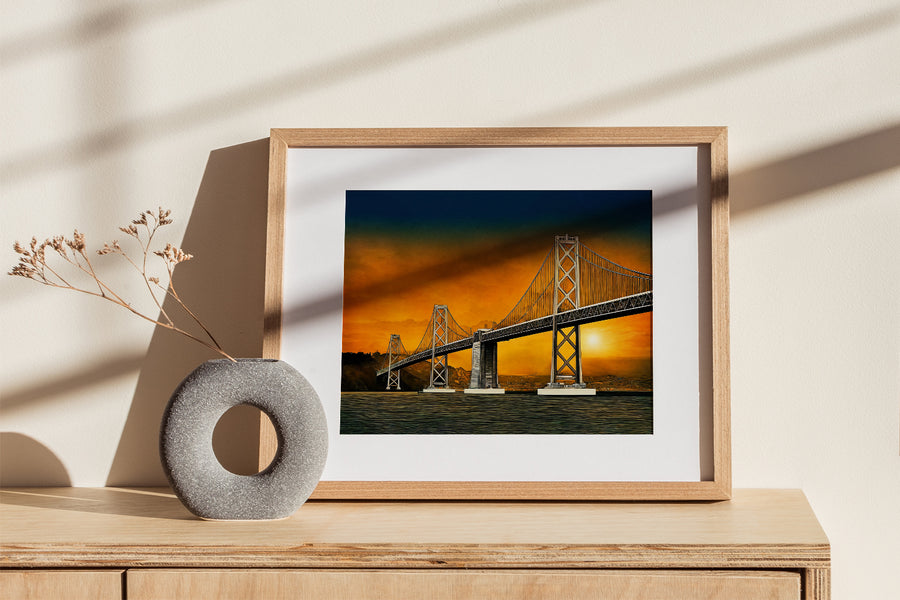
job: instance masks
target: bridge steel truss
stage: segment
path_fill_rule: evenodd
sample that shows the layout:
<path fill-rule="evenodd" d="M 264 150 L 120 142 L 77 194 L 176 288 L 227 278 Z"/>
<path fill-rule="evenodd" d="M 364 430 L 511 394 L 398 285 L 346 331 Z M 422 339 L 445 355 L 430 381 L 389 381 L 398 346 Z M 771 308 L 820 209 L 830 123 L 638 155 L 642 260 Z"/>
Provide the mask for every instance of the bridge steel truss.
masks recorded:
<path fill-rule="evenodd" d="M 581 359 L 580 325 L 561 326 L 557 319 L 558 313 L 580 309 L 581 288 L 580 283 L 580 246 L 579 237 L 555 236 L 554 250 L 554 293 L 552 331 L 553 348 L 552 352 L 550 381 L 547 387 L 552 388 L 570 385 L 577 387 L 584 387 Z"/>
<path fill-rule="evenodd" d="M 449 373 L 446 353 L 436 353 L 436 348 L 446 345 L 449 331 L 448 314 L 448 307 L 444 305 L 434 305 L 432 317 L 431 362 L 429 389 L 449 389 Z"/>
<path fill-rule="evenodd" d="M 400 382 L 400 368 L 394 368 L 395 362 L 401 360 L 409 355 L 403 345 L 399 334 L 391 334 L 387 351 L 387 373 L 388 373 L 386 390 L 394 389 L 399 391 L 401 389 Z"/>

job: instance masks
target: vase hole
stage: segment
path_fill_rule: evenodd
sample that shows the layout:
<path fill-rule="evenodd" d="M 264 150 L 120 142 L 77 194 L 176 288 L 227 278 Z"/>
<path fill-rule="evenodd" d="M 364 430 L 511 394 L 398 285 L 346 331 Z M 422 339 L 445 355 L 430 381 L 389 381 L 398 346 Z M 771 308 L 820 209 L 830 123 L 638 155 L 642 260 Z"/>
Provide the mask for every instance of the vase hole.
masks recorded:
<path fill-rule="evenodd" d="M 255 406 L 244 404 L 231 407 L 224 413 L 216 425 L 213 434 L 213 449 L 216 457 L 221 465 L 230 472 L 239 475 L 254 475 L 265 469 L 273 461 L 276 448 L 260 448 L 260 430 L 267 429 L 274 431 L 274 427 L 268 415 Z"/>

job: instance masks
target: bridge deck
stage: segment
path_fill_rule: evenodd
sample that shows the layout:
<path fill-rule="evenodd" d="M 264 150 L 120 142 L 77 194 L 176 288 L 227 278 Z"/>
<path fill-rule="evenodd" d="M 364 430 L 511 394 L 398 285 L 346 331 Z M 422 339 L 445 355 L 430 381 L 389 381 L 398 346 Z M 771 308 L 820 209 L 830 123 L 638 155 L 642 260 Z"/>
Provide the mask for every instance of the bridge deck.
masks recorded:
<path fill-rule="evenodd" d="M 556 317 L 557 327 L 569 327 L 652 311 L 652 290 L 630 296 L 558 313 Z M 552 330 L 554 315 L 547 316 L 506 327 L 487 331 L 481 334 L 481 340 L 499 342 Z M 471 348 L 475 340 L 475 336 L 471 336 L 435 348 L 433 352 L 429 349 L 412 355 L 391 365 L 391 370 L 399 369 L 430 359 L 434 355 L 443 355 Z M 388 368 L 377 370 L 378 376 L 388 373 Z"/>

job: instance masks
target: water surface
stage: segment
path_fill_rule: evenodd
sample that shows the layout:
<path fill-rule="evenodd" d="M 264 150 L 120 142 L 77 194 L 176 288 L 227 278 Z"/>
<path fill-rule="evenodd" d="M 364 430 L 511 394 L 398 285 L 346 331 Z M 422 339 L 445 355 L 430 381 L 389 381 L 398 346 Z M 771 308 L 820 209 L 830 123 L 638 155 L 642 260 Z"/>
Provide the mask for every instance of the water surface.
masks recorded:
<path fill-rule="evenodd" d="M 652 393 L 600 393 L 596 396 L 540 396 L 534 393 L 508 393 L 504 395 L 471 395 L 460 392 L 435 394 L 415 392 L 341 392 L 341 434 L 653 434 Z"/>

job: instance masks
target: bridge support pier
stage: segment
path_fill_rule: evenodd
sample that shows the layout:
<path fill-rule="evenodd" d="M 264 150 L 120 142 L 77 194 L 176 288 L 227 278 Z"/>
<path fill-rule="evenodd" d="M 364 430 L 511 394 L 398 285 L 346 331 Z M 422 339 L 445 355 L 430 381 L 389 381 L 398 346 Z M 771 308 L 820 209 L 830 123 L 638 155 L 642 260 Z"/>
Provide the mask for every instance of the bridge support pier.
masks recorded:
<path fill-rule="evenodd" d="M 456 390 L 449 385 L 449 369 L 447 361 L 447 354 L 442 355 L 433 355 L 431 363 L 431 376 L 429 386 L 421 391 L 424 393 L 454 393 Z"/>
<path fill-rule="evenodd" d="M 569 328 L 557 328 L 554 322 L 553 335 L 553 355 L 551 367 L 551 380 L 546 387 L 537 390 L 538 395 L 596 395 L 596 389 L 586 387 L 583 378 L 581 359 L 580 326 L 576 326 Z"/>
<path fill-rule="evenodd" d="M 504 394 L 505 390 L 499 386 L 497 366 L 497 342 L 482 341 L 482 336 L 489 329 L 482 329 L 475 332 L 472 350 L 472 366 L 469 387 L 463 391 L 467 394 Z"/>

